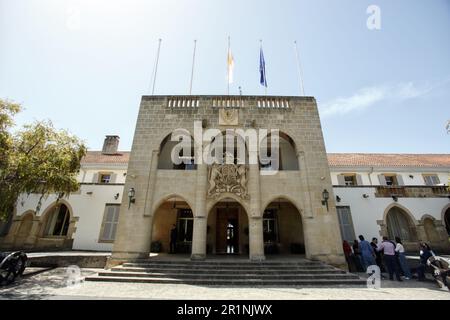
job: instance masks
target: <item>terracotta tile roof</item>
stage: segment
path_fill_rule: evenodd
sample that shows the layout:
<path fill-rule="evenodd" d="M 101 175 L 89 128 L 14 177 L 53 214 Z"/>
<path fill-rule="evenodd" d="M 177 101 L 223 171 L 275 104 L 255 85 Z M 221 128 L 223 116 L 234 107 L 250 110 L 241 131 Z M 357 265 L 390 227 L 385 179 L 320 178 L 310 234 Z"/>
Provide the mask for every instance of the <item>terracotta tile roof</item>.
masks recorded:
<path fill-rule="evenodd" d="M 450 154 L 392 154 L 348 153 L 327 153 L 328 159 L 330 167 L 352 166 L 397 167 L 450 167 Z"/>
<path fill-rule="evenodd" d="M 450 167 L 450 154 L 389 154 L 353 153 L 328 153 L 328 162 L 331 167 L 355 167 L 359 166 L 364 167 L 425 167 L 433 168 L 440 167 Z M 88 151 L 86 156 L 82 159 L 82 164 L 128 164 L 130 152 L 128 151 L 120 151 L 114 155 L 105 155 L 100 151 Z"/>
<path fill-rule="evenodd" d="M 82 160 L 81 163 L 84 164 L 127 164 L 129 160 L 129 158 L 130 152 L 118 151 L 118 153 L 113 155 L 106 155 L 101 153 L 103 152 L 99 151 L 88 151 L 86 155 Z"/>

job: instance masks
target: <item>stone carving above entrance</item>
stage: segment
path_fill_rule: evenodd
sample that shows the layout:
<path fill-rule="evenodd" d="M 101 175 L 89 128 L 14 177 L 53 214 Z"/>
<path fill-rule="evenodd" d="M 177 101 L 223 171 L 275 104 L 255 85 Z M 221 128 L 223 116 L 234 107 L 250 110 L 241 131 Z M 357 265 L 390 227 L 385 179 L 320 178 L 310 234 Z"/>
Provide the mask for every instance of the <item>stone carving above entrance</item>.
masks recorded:
<path fill-rule="evenodd" d="M 231 163 L 225 160 L 223 164 L 214 163 L 208 167 L 208 174 L 209 188 L 207 193 L 208 197 L 217 197 L 224 193 L 231 193 L 235 194 L 243 199 L 247 199 L 249 198 L 247 186 L 248 178 L 248 166 L 244 164 L 237 164 Z M 225 158 L 230 159 L 226 155 Z"/>

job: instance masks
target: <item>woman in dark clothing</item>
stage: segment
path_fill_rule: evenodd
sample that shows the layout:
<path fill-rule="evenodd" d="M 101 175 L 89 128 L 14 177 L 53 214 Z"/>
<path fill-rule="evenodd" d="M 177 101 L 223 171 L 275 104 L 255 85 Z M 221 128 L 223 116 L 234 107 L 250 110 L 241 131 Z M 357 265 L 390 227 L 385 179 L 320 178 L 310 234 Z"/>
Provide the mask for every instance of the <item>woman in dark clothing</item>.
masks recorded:
<path fill-rule="evenodd" d="M 427 259 L 434 255 L 433 254 L 431 249 L 428 244 L 427 244 L 423 242 L 419 244 L 420 248 L 420 264 L 418 268 L 417 269 L 418 276 L 418 280 L 421 281 L 425 280 L 425 273 L 427 266 Z"/>
<path fill-rule="evenodd" d="M 362 263 L 361 252 L 359 246 L 359 242 L 356 240 L 354 240 L 353 247 L 353 251 L 354 255 L 353 256 L 355 265 L 358 272 L 362 272 L 366 271 L 363 269 Z"/>
<path fill-rule="evenodd" d="M 349 272 L 354 272 L 355 270 L 354 265 L 352 261 L 352 255 L 353 255 L 351 246 L 350 245 L 345 239 L 343 242 L 343 249 L 346 261 L 347 261 L 348 267 Z"/>

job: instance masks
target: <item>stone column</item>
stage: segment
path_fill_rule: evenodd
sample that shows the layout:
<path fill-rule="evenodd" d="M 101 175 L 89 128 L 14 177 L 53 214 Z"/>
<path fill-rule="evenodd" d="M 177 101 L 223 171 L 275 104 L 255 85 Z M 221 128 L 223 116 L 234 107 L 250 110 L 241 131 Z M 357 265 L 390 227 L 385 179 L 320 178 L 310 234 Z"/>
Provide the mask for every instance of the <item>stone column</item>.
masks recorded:
<path fill-rule="evenodd" d="M 29 234 L 24 242 L 24 246 L 28 248 L 32 248 L 35 246 L 39 231 L 41 223 L 40 222 L 40 218 L 38 217 L 34 217 L 32 222 L 32 226 L 30 230 Z"/>
<path fill-rule="evenodd" d="M 307 165 L 304 151 L 298 151 L 297 155 L 299 166 L 301 183 L 302 187 L 302 191 L 300 193 L 300 197 L 302 202 L 303 210 L 302 214 L 304 218 L 313 218 L 313 211 L 312 206 L 311 195 L 308 189 L 309 187 L 308 169 Z"/>
<path fill-rule="evenodd" d="M 262 217 L 263 213 L 261 209 L 260 175 L 259 164 L 257 160 L 257 145 L 253 146 L 249 143 L 249 163 L 250 161 L 249 170 L 248 193 L 250 196 L 250 212 L 247 213 L 249 220 L 249 242 L 250 260 L 257 261 L 265 260 L 264 248 Z"/>
<path fill-rule="evenodd" d="M 202 162 L 201 146 L 197 145 L 195 149 L 197 153 L 196 155 L 197 163 L 197 174 L 195 202 L 194 219 L 191 260 L 204 260 L 206 257 L 207 231 L 207 217 L 206 206 L 207 184 L 208 183 L 207 178 L 208 168 L 206 164 Z"/>
<path fill-rule="evenodd" d="M 147 186 L 147 191 L 144 209 L 144 216 L 152 216 L 153 214 L 152 210 L 153 204 L 153 197 L 155 188 L 157 169 L 158 162 L 159 150 L 153 150 L 152 153 L 149 178 Z"/>
<path fill-rule="evenodd" d="M 158 155 L 158 150 L 152 150 L 152 155 L 142 159 L 137 156 L 130 158 L 129 168 L 124 188 L 121 206 L 119 216 L 119 221 L 114 244 L 112 255 L 107 262 L 107 268 L 126 261 L 136 259 L 144 259 L 149 257 L 151 243 L 153 215 L 153 194 L 156 186 Z M 135 188 L 135 203 L 129 203 L 128 192 L 130 188 Z"/>

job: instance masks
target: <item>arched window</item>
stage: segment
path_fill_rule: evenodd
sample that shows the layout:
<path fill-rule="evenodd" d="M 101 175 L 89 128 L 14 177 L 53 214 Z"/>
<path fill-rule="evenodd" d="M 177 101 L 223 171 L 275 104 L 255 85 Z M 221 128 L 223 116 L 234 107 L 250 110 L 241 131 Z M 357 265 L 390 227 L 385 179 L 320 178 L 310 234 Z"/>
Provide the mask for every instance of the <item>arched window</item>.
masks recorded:
<path fill-rule="evenodd" d="M 260 168 L 263 170 L 299 170 L 299 166 L 297 157 L 295 144 L 292 138 L 285 134 L 279 131 L 279 145 L 278 150 L 275 151 L 278 153 L 278 165 L 272 162 L 264 161 L 263 157 L 271 158 L 273 156 L 272 154 L 271 145 L 272 139 L 270 134 L 262 140 L 260 147 Z"/>
<path fill-rule="evenodd" d="M 387 215 L 387 226 L 388 234 L 390 239 L 394 239 L 395 237 L 399 237 L 403 240 L 409 241 L 413 241 L 417 240 L 415 229 L 406 212 L 400 208 L 396 207 L 392 207 L 389 211 Z"/>
<path fill-rule="evenodd" d="M 193 138 L 189 136 L 187 139 L 191 138 L 191 146 L 189 154 L 185 154 L 184 150 L 179 145 L 180 141 L 171 141 L 172 134 L 169 134 L 162 142 L 160 146 L 160 151 L 158 161 L 158 169 L 175 170 L 195 170 L 196 166 L 194 163 L 194 142 Z M 179 148 L 178 153 L 178 158 L 181 163 L 175 163 L 172 160 L 172 152 L 175 147 Z"/>
<path fill-rule="evenodd" d="M 68 207 L 64 204 L 58 204 L 52 209 L 49 211 L 48 216 L 44 233 L 45 236 L 66 236 L 67 234 L 70 221 L 70 213 Z"/>

